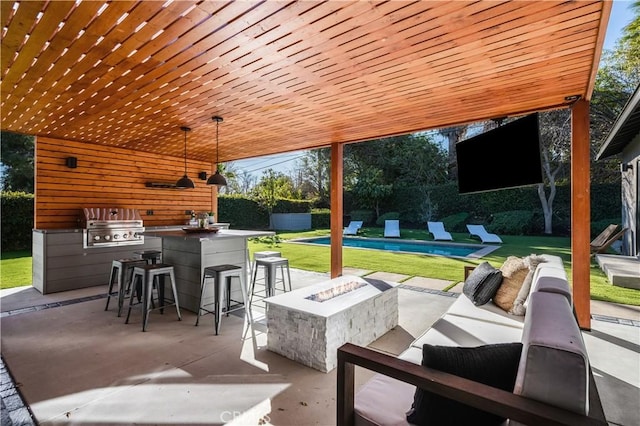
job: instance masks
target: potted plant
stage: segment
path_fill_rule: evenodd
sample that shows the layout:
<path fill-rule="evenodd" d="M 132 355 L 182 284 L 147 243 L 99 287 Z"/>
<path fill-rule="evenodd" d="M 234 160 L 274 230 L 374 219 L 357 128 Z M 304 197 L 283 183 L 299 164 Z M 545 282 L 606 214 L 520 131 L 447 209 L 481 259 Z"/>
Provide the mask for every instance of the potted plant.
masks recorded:
<path fill-rule="evenodd" d="M 213 225 L 215 223 L 214 216 L 214 212 L 210 211 L 206 214 L 208 214 L 208 224 Z"/>

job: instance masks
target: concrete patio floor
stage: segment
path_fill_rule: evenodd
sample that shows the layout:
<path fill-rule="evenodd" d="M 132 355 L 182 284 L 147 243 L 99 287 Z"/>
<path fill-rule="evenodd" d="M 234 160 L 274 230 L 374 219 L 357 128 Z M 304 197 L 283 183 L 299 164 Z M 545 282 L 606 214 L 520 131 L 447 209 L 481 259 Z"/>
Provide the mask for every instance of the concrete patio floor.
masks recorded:
<path fill-rule="evenodd" d="M 223 317 L 220 336 L 213 335 L 213 317 L 202 317 L 200 326 L 194 328 L 195 314 L 184 310 L 181 322 L 170 309 L 161 316 L 157 311 L 151 314 L 148 331 L 142 334 L 139 314 L 128 324 L 116 316 L 115 308 L 104 311 L 106 285 L 43 296 L 30 286 L 0 291 L 2 358 L 14 380 L 14 389 L 2 384 L 3 416 L 2 425 L 30 424 L 20 420 L 21 411 L 16 408 L 17 388 L 39 424 L 113 425 L 140 424 L 212 425 L 216 424 L 335 425 L 336 371 L 321 373 L 266 350 L 266 330 L 260 308 L 254 308 L 254 326 L 249 328 L 241 316 Z M 583 333 L 608 421 L 613 425 L 640 425 L 640 308 L 592 302 L 592 331 Z M 369 346 L 391 354 L 400 353 L 446 311 L 457 295 L 457 286 L 447 293 L 439 291 L 452 283 L 446 281 L 392 276 L 377 272 L 367 276 L 383 279 L 394 279 L 402 282 L 399 292 L 400 317 L 398 326 Z M 329 279 L 327 275 L 292 269 L 293 288 L 309 285 Z M 358 369 L 356 387 L 367 380 L 372 374 Z M 370 271 L 344 271 L 361 275 Z"/>

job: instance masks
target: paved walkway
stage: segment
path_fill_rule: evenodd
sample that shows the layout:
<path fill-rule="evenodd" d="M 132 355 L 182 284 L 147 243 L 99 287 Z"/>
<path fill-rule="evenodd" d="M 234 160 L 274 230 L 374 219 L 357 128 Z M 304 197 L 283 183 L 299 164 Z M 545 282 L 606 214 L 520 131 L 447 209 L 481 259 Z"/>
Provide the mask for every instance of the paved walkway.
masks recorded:
<path fill-rule="evenodd" d="M 33 288 L 10 289 L 0 291 L 0 297 L 20 291 L 25 294 L 21 303 L 2 305 L 2 312 L 0 318 L 85 302 L 106 297 L 101 287 L 87 289 L 89 294 L 78 297 L 78 293 L 70 292 L 59 293 L 49 296 L 40 295 L 36 290 L 29 291 Z M 28 407 L 24 403 L 19 391 L 19 386 L 15 382 L 5 364 L 4 359 L 0 356 L 0 425 L 5 426 L 26 426 L 35 425 Z M 351 269 L 345 269 L 344 273 L 397 282 L 403 289 L 433 294 L 445 297 L 458 297 L 462 288 L 462 284 L 444 280 L 419 277 L 412 277 L 400 274 Z M 640 327 L 640 307 L 636 306 L 620 305 L 592 300 L 591 306 L 593 320 L 634 327 Z M 305 270 L 299 272 L 305 275 Z"/>

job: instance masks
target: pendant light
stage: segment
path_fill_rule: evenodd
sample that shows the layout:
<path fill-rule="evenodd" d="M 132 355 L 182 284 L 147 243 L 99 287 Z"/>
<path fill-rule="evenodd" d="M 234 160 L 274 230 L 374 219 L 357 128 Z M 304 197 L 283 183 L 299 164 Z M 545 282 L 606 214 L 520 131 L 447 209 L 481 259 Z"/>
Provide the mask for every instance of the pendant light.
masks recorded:
<path fill-rule="evenodd" d="M 177 181 L 176 186 L 178 188 L 195 188 L 194 184 L 192 180 L 188 178 L 187 173 L 187 133 L 192 129 L 183 126 L 179 128 L 185 133 L 184 139 L 184 176 Z"/>
<path fill-rule="evenodd" d="M 219 148 L 218 131 L 219 123 L 223 121 L 223 118 L 219 116 L 215 116 L 211 119 L 216 122 L 216 170 L 214 174 L 210 176 L 206 183 L 209 185 L 226 186 L 227 182 L 223 175 L 219 171 Z"/>

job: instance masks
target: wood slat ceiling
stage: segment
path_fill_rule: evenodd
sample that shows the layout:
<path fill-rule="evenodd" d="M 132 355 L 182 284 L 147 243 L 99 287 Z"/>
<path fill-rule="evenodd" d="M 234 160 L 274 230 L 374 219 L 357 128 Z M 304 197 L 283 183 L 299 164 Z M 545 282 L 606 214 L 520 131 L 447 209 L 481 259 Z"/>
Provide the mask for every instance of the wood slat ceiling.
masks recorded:
<path fill-rule="evenodd" d="M 1 1 L 0 20 L 2 24 L 0 84 L 2 130 L 94 143 L 182 157 L 184 138 L 180 125 L 193 128 L 188 137 L 188 157 L 205 161 L 215 159 L 215 124 L 210 117 L 221 114 L 219 160 L 223 161 L 324 146 L 334 142 L 353 142 L 569 105 L 565 96 L 590 97 L 611 6 L 610 1 L 300 1 L 234 1 L 15 1 Z"/>

